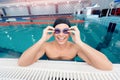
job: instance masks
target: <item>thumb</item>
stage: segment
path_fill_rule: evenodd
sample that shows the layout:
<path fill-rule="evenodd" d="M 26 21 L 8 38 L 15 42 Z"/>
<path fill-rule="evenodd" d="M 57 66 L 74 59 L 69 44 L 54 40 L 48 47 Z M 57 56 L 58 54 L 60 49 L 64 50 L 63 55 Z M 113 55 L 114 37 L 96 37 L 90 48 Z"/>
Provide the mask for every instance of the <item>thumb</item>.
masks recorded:
<path fill-rule="evenodd" d="M 70 35 L 74 41 L 75 38 L 75 35 L 72 33 L 70 33 Z"/>
<path fill-rule="evenodd" d="M 48 35 L 47 40 L 51 38 L 53 35 L 53 33 L 49 34 Z"/>
<path fill-rule="evenodd" d="M 71 37 L 74 37 L 74 33 L 70 32 L 72 33 L 70 33 Z"/>

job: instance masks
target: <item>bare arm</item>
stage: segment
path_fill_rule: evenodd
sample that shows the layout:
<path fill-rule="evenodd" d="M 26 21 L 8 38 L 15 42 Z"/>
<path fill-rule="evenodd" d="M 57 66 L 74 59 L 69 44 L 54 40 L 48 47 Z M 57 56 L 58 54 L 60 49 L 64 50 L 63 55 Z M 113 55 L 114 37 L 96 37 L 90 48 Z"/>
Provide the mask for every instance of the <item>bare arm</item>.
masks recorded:
<path fill-rule="evenodd" d="M 103 70 L 112 70 L 112 64 L 103 53 L 100 52 L 93 48 L 82 42 L 79 42 L 78 44 L 82 53 L 78 53 L 79 56 L 81 54 L 85 56 L 84 59 L 86 62 L 96 68 Z"/>
<path fill-rule="evenodd" d="M 35 59 L 36 55 L 42 51 L 41 57 L 44 53 L 42 50 L 43 49 L 40 49 L 42 45 L 44 42 L 45 41 L 39 40 L 38 42 L 31 47 L 25 51 L 19 59 L 18 61 L 18 65 L 22 66 L 26 66 L 30 65 L 35 62 Z M 40 52 L 40 50 L 41 50 L 41 51 Z"/>
<path fill-rule="evenodd" d="M 77 27 L 78 26 L 75 26 L 70 28 L 72 30 L 68 32 L 71 32 L 71 35 L 74 42 L 78 45 L 79 49 L 78 56 L 79 56 L 89 64 L 96 68 L 104 70 L 112 70 L 112 64 L 107 58 L 104 54 L 89 46 L 83 42 L 81 41 L 80 37 L 80 33 Z"/>
<path fill-rule="evenodd" d="M 53 34 L 53 33 L 54 28 L 50 26 L 48 26 L 48 27 L 44 29 L 42 38 L 35 44 L 31 47 L 25 51 L 24 52 L 21 57 L 20 57 L 18 61 L 18 65 L 22 66 L 26 66 L 30 65 L 36 61 L 38 59 L 44 55 L 45 51 L 45 45 L 46 47 L 45 43 Z M 53 32 L 50 34 L 47 32 L 49 32 Z"/>

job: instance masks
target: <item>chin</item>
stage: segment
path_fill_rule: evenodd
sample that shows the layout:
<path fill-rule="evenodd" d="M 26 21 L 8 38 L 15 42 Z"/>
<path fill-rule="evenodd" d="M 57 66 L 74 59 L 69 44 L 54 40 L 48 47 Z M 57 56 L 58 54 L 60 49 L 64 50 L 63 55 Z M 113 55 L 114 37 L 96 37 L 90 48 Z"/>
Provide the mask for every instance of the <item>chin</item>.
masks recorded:
<path fill-rule="evenodd" d="M 62 45 L 66 43 L 64 42 L 58 42 L 58 44 Z"/>

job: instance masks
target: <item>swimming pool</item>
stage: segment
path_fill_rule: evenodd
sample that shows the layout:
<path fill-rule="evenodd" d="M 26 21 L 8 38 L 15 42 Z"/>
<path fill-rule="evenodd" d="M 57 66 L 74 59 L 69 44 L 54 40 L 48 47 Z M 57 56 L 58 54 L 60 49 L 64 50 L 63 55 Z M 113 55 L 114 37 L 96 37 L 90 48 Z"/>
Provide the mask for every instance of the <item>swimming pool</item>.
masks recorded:
<path fill-rule="evenodd" d="M 27 48 L 31 46 L 41 38 L 43 30 L 46 26 L 51 25 L 49 24 L 31 24 L 29 25 L 14 25 L 4 26 L 0 26 L 0 58 L 19 58 L 23 51 L 27 49 Z M 85 21 L 84 23 L 72 24 L 73 25 L 77 25 L 81 33 L 81 37 L 82 41 L 83 41 L 88 44 L 94 48 L 95 48 L 100 44 L 98 43 L 104 42 L 105 39 L 103 38 L 106 36 L 107 32 L 107 26 L 99 23 L 100 22 L 90 21 Z M 104 48 L 101 48 L 100 51 L 104 53 L 113 63 L 120 63 L 120 34 L 119 34 L 120 32 L 115 30 L 112 35 L 108 46 Z M 49 41 L 50 41 L 54 40 L 53 36 Z M 83 60 L 76 58 L 76 60 L 81 61 Z M 68 40 L 72 41 L 71 38 Z"/>

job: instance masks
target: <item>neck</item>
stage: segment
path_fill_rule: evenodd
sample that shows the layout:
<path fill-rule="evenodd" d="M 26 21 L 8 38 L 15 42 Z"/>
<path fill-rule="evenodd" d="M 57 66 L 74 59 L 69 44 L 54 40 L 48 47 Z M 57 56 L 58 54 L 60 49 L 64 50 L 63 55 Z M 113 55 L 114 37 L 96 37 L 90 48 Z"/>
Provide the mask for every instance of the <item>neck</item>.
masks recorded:
<path fill-rule="evenodd" d="M 68 42 L 64 43 L 66 44 L 60 44 L 55 41 L 55 44 L 57 48 L 64 49 L 66 46 L 67 48 Z"/>

